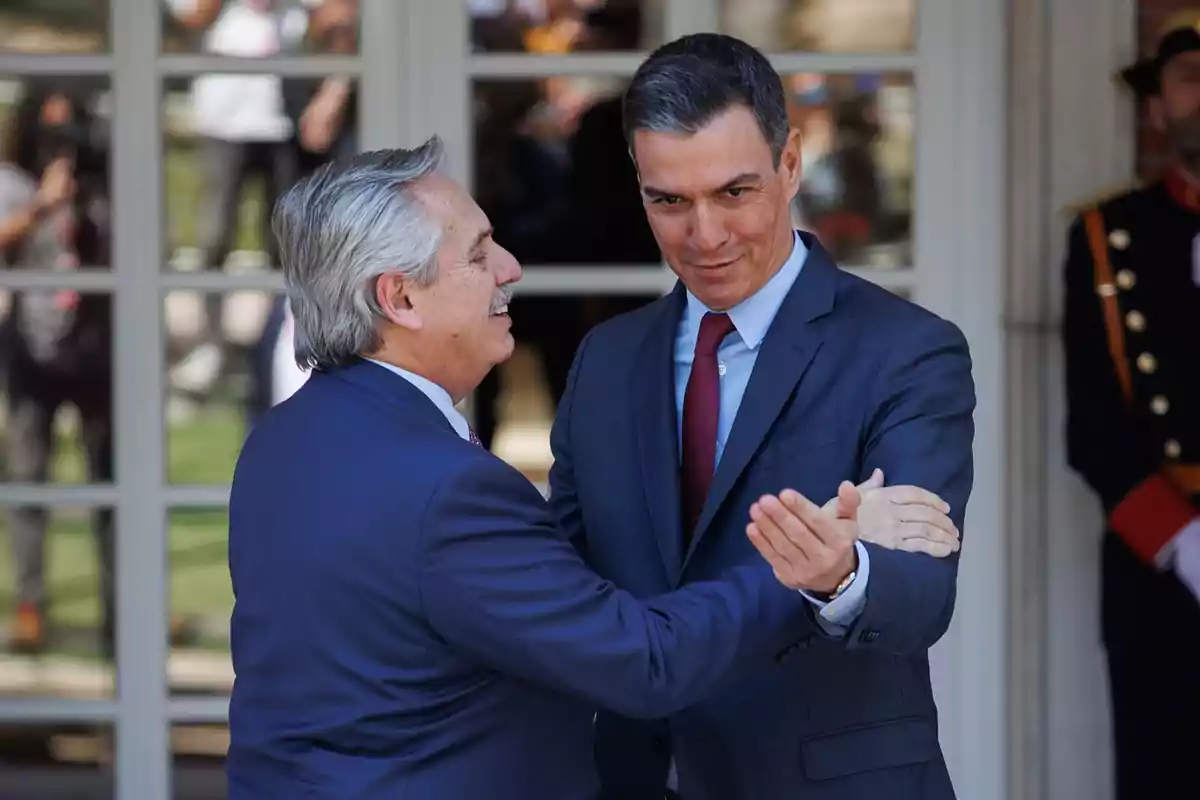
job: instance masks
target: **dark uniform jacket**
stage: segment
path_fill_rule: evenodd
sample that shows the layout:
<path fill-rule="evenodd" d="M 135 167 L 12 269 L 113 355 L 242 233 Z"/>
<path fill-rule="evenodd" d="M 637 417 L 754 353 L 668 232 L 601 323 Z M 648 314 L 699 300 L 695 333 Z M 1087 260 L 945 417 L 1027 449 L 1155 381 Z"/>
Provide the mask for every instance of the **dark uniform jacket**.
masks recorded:
<path fill-rule="evenodd" d="M 1200 193 L 1176 173 L 1165 180 L 1085 208 L 1071 228 L 1065 271 L 1065 338 L 1068 461 L 1101 499 L 1107 521 L 1102 570 L 1102 620 L 1105 643 L 1110 650 L 1194 647 L 1200 644 L 1200 605 L 1169 567 L 1170 540 L 1200 512 L 1200 291 Z"/>

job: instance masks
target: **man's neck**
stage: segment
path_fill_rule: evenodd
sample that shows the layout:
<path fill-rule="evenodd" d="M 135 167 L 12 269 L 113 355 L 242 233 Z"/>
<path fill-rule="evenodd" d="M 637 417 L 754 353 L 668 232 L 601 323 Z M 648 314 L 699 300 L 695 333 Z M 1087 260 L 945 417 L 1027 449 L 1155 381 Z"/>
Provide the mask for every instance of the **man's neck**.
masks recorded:
<path fill-rule="evenodd" d="M 436 370 L 428 368 L 421 360 L 396 350 L 385 346 L 374 352 L 360 354 L 364 358 L 391 366 L 420 377 L 441 388 L 449 394 L 454 405 L 458 403 L 470 392 L 456 391 Z"/>

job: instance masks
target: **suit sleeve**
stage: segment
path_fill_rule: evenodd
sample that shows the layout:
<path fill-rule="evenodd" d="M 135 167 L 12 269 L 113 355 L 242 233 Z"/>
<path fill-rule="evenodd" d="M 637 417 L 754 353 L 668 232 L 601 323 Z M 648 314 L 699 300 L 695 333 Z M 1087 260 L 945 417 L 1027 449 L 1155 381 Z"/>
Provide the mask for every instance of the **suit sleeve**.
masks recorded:
<path fill-rule="evenodd" d="M 569 540 L 583 556 L 587 559 L 586 532 L 583 525 L 583 517 L 575 482 L 571 440 L 571 419 L 573 411 L 573 400 L 583 359 L 593 332 L 589 331 L 580 344 L 569 372 L 564 393 L 558 405 L 550 436 L 553 461 L 549 474 L 549 506 L 552 515 Z"/>
<path fill-rule="evenodd" d="M 642 602 L 594 574 L 553 522 L 544 500 L 532 485 L 504 463 L 483 454 L 442 481 L 425 514 L 421 590 L 426 615 L 433 628 L 450 643 L 498 671 L 576 696 L 628 717 L 660 718 L 694 703 L 730 681 L 763 664 L 801 637 L 807 612 L 805 599 L 776 582 L 767 564 L 735 568 L 722 581 L 694 584 L 673 594 Z"/>
<path fill-rule="evenodd" d="M 938 495 L 949 504 L 952 521 L 963 532 L 965 511 L 973 483 L 973 453 L 975 394 L 968 344 L 958 328 L 945 320 L 930 316 L 897 345 L 880 377 L 863 458 L 864 474 L 880 467 L 889 485 L 918 485 Z M 940 558 L 863 543 L 870 557 L 870 576 L 865 607 L 847 638 L 847 647 L 881 650 L 901 654 L 925 651 L 938 641 L 949 627 L 955 603 L 959 552 Z"/>
<path fill-rule="evenodd" d="M 1186 496 L 1159 472 L 1162 458 L 1151 429 L 1128 407 L 1110 356 L 1100 300 L 1096 293 L 1092 259 L 1082 221 L 1076 221 L 1070 232 L 1064 273 L 1065 293 L 1063 329 L 1067 414 L 1066 431 L 1068 463 L 1100 497 L 1109 528 L 1145 563 L 1154 563 L 1165 545 L 1198 514 Z"/>

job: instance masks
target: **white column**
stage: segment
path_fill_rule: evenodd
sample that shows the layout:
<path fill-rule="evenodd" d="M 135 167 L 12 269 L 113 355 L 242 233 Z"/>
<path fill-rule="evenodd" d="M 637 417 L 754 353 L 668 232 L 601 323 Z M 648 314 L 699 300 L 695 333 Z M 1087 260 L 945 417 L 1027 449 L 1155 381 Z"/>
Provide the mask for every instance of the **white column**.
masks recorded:
<path fill-rule="evenodd" d="M 1102 798 L 1111 797 L 1111 751 L 1106 679 L 1099 629 L 1099 546 L 1103 527 L 1097 500 L 1066 467 L 1063 436 L 1063 387 L 1061 349 L 1056 337 L 1062 299 L 1060 274 L 1067 217 L 1061 212 L 1066 206 L 1133 176 L 1134 128 L 1131 103 L 1112 82 L 1112 72 L 1136 54 L 1136 17 L 1134 0 L 1052 0 L 1049 17 L 1049 138 L 1048 171 L 1043 185 L 1049 200 L 1044 268 L 1046 300 L 1048 386 L 1043 421 L 1047 490 L 1046 560 L 1043 565 L 1025 564 L 1028 569 L 1040 567 L 1046 583 L 1047 613 L 1046 630 L 1048 799 Z"/>
<path fill-rule="evenodd" d="M 990 0 L 924 0 L 919 4 L 918 37 L 915 235 L 916 301 L 959 324 L 970 344 L 977 398 L 974 487 L 967 511 L 955 614 L 950 631 L 930 654 L 941 723 L 941 741 L 959 796 L 976 800 L 1000 800 L 1006 796 L 1006 676 L 1004 502 L 1004 413 L 1001 280 L 1004 257 L 1005 80 L 1006 24 L 1004 4 Z"/>
<path fill-rule="evenodd" d="M 1008 581 L 1009 693 L 1008 737 L 1010 800 L 1040 800 L 1047 797 L 1046 592 L 1048 532 L 1046 513 L 1047 486 L 1045 414 L 1050 336 L 1047 294 L 1046 237 L 1051 205 L 1043 187 L 1049 152 L 1047 135 L 1049 75 L 1048 0 L 1014 0 L 1011 9 L 1010 89 L 1009 98 L 1009 256 L 1005 279 L 1005 337 L 1008 375 L 1007 500 Z"/>
<path fill-rule="evenodd" d="M 160 286 L 163 203 L 162 190 L 161 81 L 156 67 L 160 22 L 157 6 L 148 8 L 144 0 L 113 0 L 111 7 L 113 70 L 112 204 L 114 209 L 112 267 L 116 277 L 114 354 L 115 366 L 115 470 L 118 492 L 115 551 L 117 664 L 119 709 L 116 737 L 116 787 L 119 800 L 171 797 L 171 765 L 167 718 L 167 607 L 169 603 L 165 542 L 164 493 L 163 346 Z"/>

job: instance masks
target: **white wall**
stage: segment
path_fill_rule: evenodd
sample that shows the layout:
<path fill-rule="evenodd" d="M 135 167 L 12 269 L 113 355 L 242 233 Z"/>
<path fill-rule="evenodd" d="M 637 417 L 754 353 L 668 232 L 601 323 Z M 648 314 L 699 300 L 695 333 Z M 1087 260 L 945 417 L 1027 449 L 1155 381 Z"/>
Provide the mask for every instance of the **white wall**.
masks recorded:
<path fill-rule="evenodd" d="M 1102 522 L 1095 499 L 1066 466 L 1063 442 L 1063 380 L 1059 330 L 1061 295 L 1060 277 L 1068 206 L 1132 176 L 1135 131 L 1130 103 L 1112 82 L 1111 74 L 1133 56 L 1137 42 L 1134 0 L 1012 0 L 1009 234 L 1013 251 L 1007 272 L 1005 306 L 1010 404 L 1008 422 L 1010 605 L 1010 772 L 1013 800 L 1106 800 L 1112 793 L 1106 676 L 1099 634 L 1098 586 L 1099 550 Z"/>

